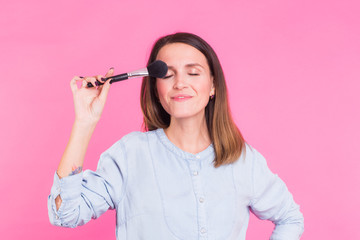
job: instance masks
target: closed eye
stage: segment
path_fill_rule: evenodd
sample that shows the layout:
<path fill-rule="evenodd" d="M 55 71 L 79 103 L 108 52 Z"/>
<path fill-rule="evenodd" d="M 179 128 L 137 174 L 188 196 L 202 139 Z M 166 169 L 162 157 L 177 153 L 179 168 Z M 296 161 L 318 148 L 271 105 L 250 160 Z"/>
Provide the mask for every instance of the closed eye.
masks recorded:
<path fill-rule="evenodd" d="M 189 73 L 190 76 L 199 76 L 199 74 L 197 73 Z"/>
<path fill-rule="evenodd" d="M 163 77 L 163 79 L 167 79 L 173 76 L 174 75 L 170 75 Z"/>

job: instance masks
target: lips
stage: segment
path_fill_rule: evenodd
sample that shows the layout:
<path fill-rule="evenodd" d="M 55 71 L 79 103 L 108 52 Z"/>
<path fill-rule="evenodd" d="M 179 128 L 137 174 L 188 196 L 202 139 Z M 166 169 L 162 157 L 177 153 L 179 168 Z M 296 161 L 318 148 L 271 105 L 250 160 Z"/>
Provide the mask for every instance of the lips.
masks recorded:
<path fill-rule="evenodd" d="M 188 100 L 192 98 L 192 96 L 183 94 L 180 94 L 176 95 L 170 98 L 172 99 L 179 102 Z"/>

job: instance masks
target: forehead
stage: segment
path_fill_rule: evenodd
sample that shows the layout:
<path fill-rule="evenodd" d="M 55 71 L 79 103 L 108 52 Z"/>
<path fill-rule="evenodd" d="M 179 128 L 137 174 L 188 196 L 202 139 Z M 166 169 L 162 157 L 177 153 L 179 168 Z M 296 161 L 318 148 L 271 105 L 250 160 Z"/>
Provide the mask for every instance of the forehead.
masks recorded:
<path fill-rule="evenodd" d="M 171 44 L 167 44 L 161 48 L 157 56 L 157 60 L 161 60 L 171 66 L 177 66 L 191 64 L 199 64 L 205 67 L 208 67 L 206 57 L 197 49 L 187 44 L 181 43 L 169 43 Z"/>

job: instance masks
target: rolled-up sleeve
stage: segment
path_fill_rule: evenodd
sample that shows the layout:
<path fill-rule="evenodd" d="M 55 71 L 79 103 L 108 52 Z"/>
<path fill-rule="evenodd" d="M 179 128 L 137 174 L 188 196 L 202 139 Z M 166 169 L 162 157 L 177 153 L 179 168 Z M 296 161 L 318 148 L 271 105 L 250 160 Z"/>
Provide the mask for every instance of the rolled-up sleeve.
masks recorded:
<path fill-rule="evenodd" d="M 299 206 L 295 202 L 292 195 L 288 190 L 285 184 L 277 175 L 272 173 L 268 167 L 264 157 L 254 149 L 255 152 L 253 160 L 253 196 L 250 205 L 251 210 L 258 218 L 270 220 L 275 224 L 275 228 L 270 238 L 272 240 L 296 240 L 300 238 L 304 230 L 304 219 Z"/>
<path fill-rule="evenodd" d="M 48 212 L 50 223 L 57 226 L 70 227 L 75 227 L 87 223 L 89 220 L 97 218 L 109 209 L 114 209 L 123 196 L 126 183 L 126 163 L 123 148 L 121 142 L 119 141 L 101 155 L 96 172 L 88 170 L 75 175 L 65 177 L 60 179 L 55 172 L 54 179 L 50 194 L 48 197 Z M 55 198 L 60 194 L 62 201 L 60 208 L 56 210 Z"/>

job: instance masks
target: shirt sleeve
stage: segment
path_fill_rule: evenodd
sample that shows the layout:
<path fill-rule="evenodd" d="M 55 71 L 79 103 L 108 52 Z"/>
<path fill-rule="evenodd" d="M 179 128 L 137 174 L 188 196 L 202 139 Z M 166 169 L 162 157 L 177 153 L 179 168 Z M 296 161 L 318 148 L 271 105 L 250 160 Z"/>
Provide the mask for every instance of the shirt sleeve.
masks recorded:
<path fill-rule="evenodd" d="M 253 166 L 253 197 L 250 204 L 251 211 L 260 219 L 266 219 L 271 221 L 275 224 L 275 228 L 269 240 L 299 240 L 304 230 L 304 219 L 299 206 L 294 202 L 292 194 L 288 190 L 285 184 L 277 175 L 272 173 L 268 167 L 265 158 L 253 148 L 254 153 Z"/>
<path fill-rule="evenodd" d="M 48 212 L 50 223 L 57 226 L 70 227 L 75 227 L 87 223 L 89 220 L 97 218 L 109 209 L 115 209 L 117 205 L 124 195 L 124 191 L 126 183 L 126 163 L 123 148 L 121 142 L 118 142 L 101 155 L 96 172 L 87 170 L 78 174 L 59 179 L 56 172 L 54 176 L 54 180 L 50 195 L 48 197 Z M 55 198 L 60 194 L 62 201 L 60 208 L 56 210 Z"/>

